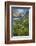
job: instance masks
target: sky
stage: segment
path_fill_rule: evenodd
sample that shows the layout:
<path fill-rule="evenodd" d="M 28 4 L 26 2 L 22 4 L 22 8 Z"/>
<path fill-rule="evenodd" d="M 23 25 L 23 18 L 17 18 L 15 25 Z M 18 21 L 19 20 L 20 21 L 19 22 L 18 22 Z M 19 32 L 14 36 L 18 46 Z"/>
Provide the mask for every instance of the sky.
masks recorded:
<path fill-rule="evenodd" d="M 29 8 L 21 7 L 12 7 L 11 12 L 12 13 L 13 12 L 12 16 L 14 17 L 23 16 L 25 15 L 28 10 L 29 12 Z M 21 15 L 20 16 L 20 14 L 21 14 Z"/>
<path fill-rule="evenodd" d="M 12 8 L 14 13 L 16 12 L 23 13 L 25 14 L 28 10 L 29 12 L 29 8 L 18 8 L 20 7 L 16 8 L 18 7 L 14 7 Z"/>

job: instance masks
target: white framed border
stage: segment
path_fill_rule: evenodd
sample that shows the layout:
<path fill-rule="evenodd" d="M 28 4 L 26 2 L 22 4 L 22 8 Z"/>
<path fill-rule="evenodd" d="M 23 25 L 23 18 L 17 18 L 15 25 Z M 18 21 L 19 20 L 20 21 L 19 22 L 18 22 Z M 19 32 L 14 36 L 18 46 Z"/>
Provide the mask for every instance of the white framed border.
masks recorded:
<path fill-rule="evenodd" d="M 27 5 L 29 6 L 25 5 L 10 5 L 9 9 L 10 7 L 10 40 L 31 40 L 32 38 L 32 6 Z M 11 7 L 30 7 L 29 14 L 29 36 L 15 36 L 11 37 Z"/>

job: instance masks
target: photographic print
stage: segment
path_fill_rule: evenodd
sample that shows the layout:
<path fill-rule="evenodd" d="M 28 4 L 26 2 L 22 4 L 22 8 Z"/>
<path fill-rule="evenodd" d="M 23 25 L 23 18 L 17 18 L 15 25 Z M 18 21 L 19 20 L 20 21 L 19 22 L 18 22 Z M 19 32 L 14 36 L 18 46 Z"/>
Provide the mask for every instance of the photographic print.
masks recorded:
<path fill-rule="evenodd" d="M 11 32 L 13 36 L 28 36 L 29 34 L 29 9 L 31 8 L 19 7 L 12 7 L 11 10 L 12 14 L 12 18 L 10 19 L 12 19 L 11 26 L 12 27 L 11 30 L 12 28 Z"/>
<path fill-rule="evenodd" d="M 5 34 L 5 42 L 6 44 L 19 43 L 30 43 L 35 42 L 35 3 L 29 2 L 12 2 L 8 1 L 6 2 L 5 3 L 5 31 L 6 29 Z"/>

